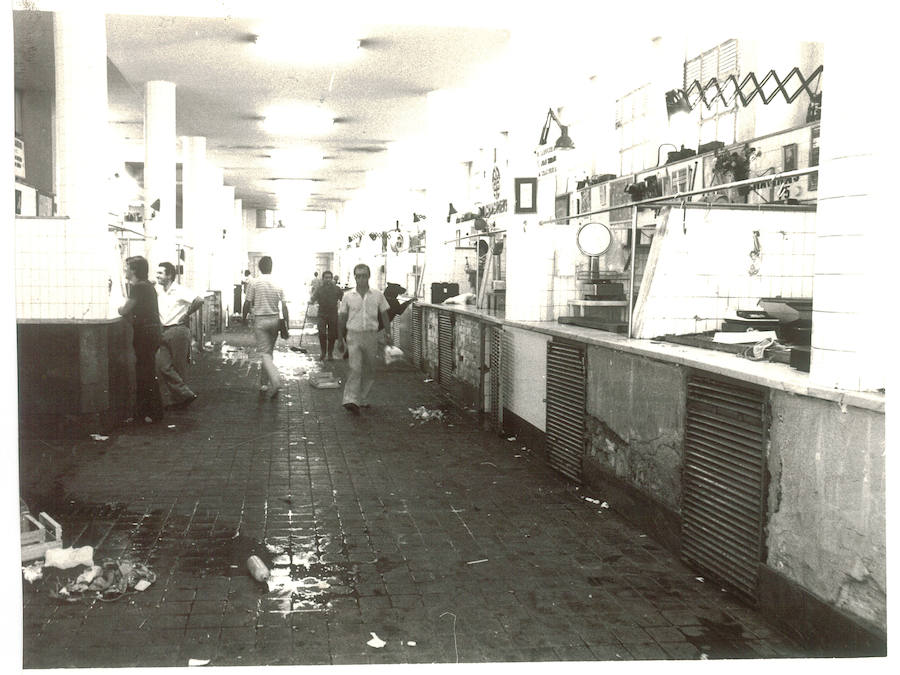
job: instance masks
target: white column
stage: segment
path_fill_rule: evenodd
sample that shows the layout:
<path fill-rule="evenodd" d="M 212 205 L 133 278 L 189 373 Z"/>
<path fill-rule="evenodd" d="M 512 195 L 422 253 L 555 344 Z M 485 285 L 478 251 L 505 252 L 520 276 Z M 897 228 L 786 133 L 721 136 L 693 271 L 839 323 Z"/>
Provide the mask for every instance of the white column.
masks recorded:
<path fill-rule="evenodd" d="M 221 233 L 222 229 L 222 192 L 224 173 L 222 168 L 207 162 L 204 174 L 204 204 L 201 224 L 197 231 L 196 241 L 195 256 L 200 274 L 197 283 L 197 291 L 213 290 L 216 288 L 215 264 L 216 254 L 222 243 Z"/>
<path fill-rule="evenodd" d="M 107 223 L 107 204 L 105 200 L 106 170 L 109 165 L 107 154 L 107 115 L 108 109 L 106 32 L 105 17 L 101 12 L 79 9 L 54 13 L 53 26 L 55 62 L 55 128 L 54 159 L 58 215 L 71 217 L 80 225 L 105 234 Z"/>
<path fill-rule="evenodd" d="M 885 387 L 886 367 L 890 352 L 890 305 L 885 303 L 887 284 L 889 212 L 877 209 L 876 187 L 884 170 L 877 157 L 883 127 L 871 116 L 879 114 L 874 108 L 862 124 L 859 115 L 859 92 L 880 90 L 876 72 L 871 67 L 872 54 L 861 43 L 836 41 L 827 45 L 826 60 L 827 92 L 824 97 L 821 131 L 813 311 L 812 350 L 810 380 L 820 386 L 853 390 L 873 390 Z"/>
<path fill-rule="evenodd" d="M 182 239 L 186 249 L 185 254 L 183 283 L 199 292 L 205 289 L 197 274 L 197 232 L 202 228 L 205 192 L 206 138 L 197 136 L 181 137 L 182 155 Z"/>
<path fill-rule="evenodd" d="M 145 84 L 144 129 L 145 160 L 144 165 L 144 205 L 146 241 L 146 254 L 152 271 L 162 262 L 177 264 L 175 247 L 176 155 L 176 130 L 175 83 L 163 81 L 150 81 Z M 150 205 L 159 200 L 159 209 L 155 212 Z"/>

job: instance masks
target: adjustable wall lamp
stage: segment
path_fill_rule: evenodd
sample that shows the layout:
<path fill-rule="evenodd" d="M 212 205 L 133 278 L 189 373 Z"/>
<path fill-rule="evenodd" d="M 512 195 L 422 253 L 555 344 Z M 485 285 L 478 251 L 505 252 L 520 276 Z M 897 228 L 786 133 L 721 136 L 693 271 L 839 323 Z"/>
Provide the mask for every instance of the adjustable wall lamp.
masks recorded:
<path fill-rule="evenodd" d="M 561 134 L 554 147 L 557 149 L 574 149 L 574 143 L 568 135 L 568 126 L 562 124 L 551 107 L 548 111 L 546 120 L 542 129 L 539 144 L 544 146 L 547 142 L 547 138 L 549 133 L 551 121 L 555 121 L 560 128 Z"/>
<path fill-rule="evenodd" d="M 683 90 L 675 90 L 667 91 L 665 95 L 666 99 L 667 114 L 670 119 L 675 114 L 681 112 L 690 113 L 692 109 Z"/>

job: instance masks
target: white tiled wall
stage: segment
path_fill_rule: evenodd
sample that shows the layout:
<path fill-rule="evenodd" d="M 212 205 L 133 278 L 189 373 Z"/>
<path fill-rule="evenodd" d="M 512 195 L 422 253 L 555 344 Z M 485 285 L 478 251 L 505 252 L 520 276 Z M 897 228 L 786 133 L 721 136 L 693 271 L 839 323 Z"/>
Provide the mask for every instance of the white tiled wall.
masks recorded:
<path fill-rule="evenodd" d="M 815 256 L 815 213 L 688 208 L 683 222 L 681 209 L 672 209 L 665 228 L 657 232 L 652 246 L 659 248 L 655 271 L 646 296 L 636 309 L 635 338 L 650 338 L 666 334 L 685 334 L 719 329 L 729 310 L 757 310 L 760 297 L 812 297 L 813 267 Z M 759 231 L 760 259 L 757 273 L 750 273 L 754 231 Z"/>
<path fill-rule="evenodd" d="M 105 232 L 95 233 L 74 221 L 64 218 L 17 219 L 15 236 L 16 274 L 16 318 L 35 320 L 94 320 L 111 318 L 110 297 L 108 282 L 110 275 L 118 272 L 115 262 L 115 243 Z"/>

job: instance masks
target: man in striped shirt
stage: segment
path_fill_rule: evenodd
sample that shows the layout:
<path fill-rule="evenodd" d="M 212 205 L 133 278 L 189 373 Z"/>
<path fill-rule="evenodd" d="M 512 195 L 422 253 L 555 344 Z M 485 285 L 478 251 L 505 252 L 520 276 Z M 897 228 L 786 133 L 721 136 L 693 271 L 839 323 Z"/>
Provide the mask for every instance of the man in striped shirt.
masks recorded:
<path fill-rule="evenodd" d="M 264 255 L 259 261 L 260 276 L 250 282 L 246 298 L 250 304 L 254 322 L 253 330 L 258 351 L 261 357 L 260 380 L 260 392 L 267 392 L 270 398 L 276 397 L 280 391 L 281 379 L 273 361 L 274 346 L 279 332 L 279 309 L 285 321 L 289 321 L 288 310 L 282 288 L 273 282 L 271 277 L 272 258 Z"/>
<path fill-rule="evenodd" d="M 369 287 L 370 269 L 366 264 L 359 264 L 354 267 L 355 288 L 344 293 L 338 313 L 341 335 L 345 341 L 348 353 L 349 369 L 343 392 L 343 406 L 353 414 L 359 414 L 360 407 L 369 407 L 368 398 L 374 379 L 378 350 L 379 316 L 385 327 L 385 344 L 392 344 L 388 311 L 389 306 L 382 293 Z"/>

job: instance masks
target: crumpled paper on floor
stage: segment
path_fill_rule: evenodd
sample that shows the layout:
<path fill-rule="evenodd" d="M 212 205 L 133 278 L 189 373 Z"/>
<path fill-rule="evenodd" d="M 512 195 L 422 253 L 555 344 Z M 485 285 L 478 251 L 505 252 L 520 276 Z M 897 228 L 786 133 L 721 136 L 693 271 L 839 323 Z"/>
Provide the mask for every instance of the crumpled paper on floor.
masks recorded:
<path fill-rule="evenodd" d="M 376 648 L 383 648 L 386 644 L 386 642 L 380 639 L 374 632 L 369 632 L 372 637 L 366 644 L 369 646 Z"/>
<path fill-rule="evenodd" d="M 38 561 L 22 568 L 23 574 L 23 578 L 30 583 L 42 578 L 43 574 L 43 562 Z"/>
<path fill-rule="evenodd" d="M 414 418 L 420 421 L 439 420 L 444 420 L 444 412 L 441 410 L 429 410 L 422 406 L 416 408 L 409 408 L 409 410 L 412 414 Z"/>

